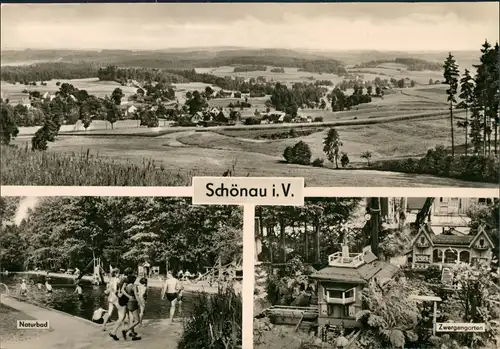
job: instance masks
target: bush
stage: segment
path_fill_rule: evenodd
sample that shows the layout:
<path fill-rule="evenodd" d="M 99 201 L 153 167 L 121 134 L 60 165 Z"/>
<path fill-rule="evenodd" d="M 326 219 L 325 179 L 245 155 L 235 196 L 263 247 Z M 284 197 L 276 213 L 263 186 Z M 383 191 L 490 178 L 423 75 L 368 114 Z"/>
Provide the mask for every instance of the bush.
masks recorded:
<path fill-rule="evenodd" d="M 224 290 L 219 289 L 218 294 L 210 295 L 203 293 L 199 295 L 194 307 L 194 311 L 190 318 L 184 326 L 184 331 L 181 339 L 178 345 L 178 349 L 197 349 L 201 348 L 212 349 L 233 349 L 240 348 L 242 343 L 242 299 L 232 289 Z"/>
<path fill-rule="evenodd" d="M 318 158 L 317 158 L 312 162 L 312 166 L 317 167 L 323 167 L 324 165 L 324 159 Z"/>
<path fill-rule="evenodd" d="M 323 117 L 317 116 L 319 117 L 315 117 L 314 119 L 314 122 L 323 122 Z"/>
<path fill-rule="evenodd" d="M 288 163 L 304 165 L 310 165 L 311 161 L 311 155 L 312 157 L 311 151 L 308 145 L 305 142 L 301 141 L 297 143 L 292 147 L 286 147 L 283 155 L 285 159 Z"/>
<path fill-rule="evenodd" d="M 408 173 L 429 174 L 444 177 L 454 178 L 464 180 L 478 182 L 498 183 L 500 160 L 492 155 L 486 157 L 477 155 L 469 156 L 462 155 L 453 157 L 448 155 L 444 147 L 439 146 L 428 151 L 426 156 L 420 159 L 415 159 L 411 158 L 394 160 L 380 161 L 373 164 L 373 168 L 380 170 Z"/>
<path fill-rule="evenodd" d="M 250 118 L 246 118 L 244 122 L 245 125 L 256 125 L 260 124 L 260 120 L 254 117 L 248 117 Z"/>
<path fill-rule="evenodd" d="M 340 158 L 341 166 L 344 168 L 348 166 L 350 162 L 350 160 L 347 154 L 346 153 L 342 153 L 341 160 Z"/>

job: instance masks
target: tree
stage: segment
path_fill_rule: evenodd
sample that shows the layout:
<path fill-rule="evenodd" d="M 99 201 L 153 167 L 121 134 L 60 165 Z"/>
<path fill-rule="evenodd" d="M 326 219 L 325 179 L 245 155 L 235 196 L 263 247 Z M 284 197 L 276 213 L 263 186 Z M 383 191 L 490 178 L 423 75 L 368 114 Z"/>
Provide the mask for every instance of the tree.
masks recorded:
<path fill-rule="evenodd" d="M 372 95 L 373 91 L 373 88 L 370 84 L 367 88 L 367 93 L 368 95 Z"/>
<path fill-rule="evenodd" d="M 300 141 L 292 147 L 289 146 L 285 148 L 283 155 L 285 159 L 288 163 L 305 165 L 309 165 L 311 162 L 311 158 L 312 154 L 310 149 L 308 145 L 304 142 Z"/>
<path fill-rule="evenodd" d="M 323 151 L 326 155 L 329 161 L 333 163 L 334 162 L 337 169 L 338 169 L 338 159 L 340 155 L 340 147 L 344 144 L 340 141 L 340 137 L 337 131 L 332 127 L 328 132 L 326 136 L 323 141 L 324 146 Z"/>
<path fill-rule="evenodd" d="M 372 157 L 372 153 L 369 151 L 367 150 L 363 152 L 360 157 L 361 157 L 361 158 L 366 160 L 368 164 L 369 167 L 370 165 L 370 161 Z"/>
<path fill-rule="evenodd" d="M 297 164 L 305 165 L 309 165 L 311 161 L 311 155 L 312 157 L 311 151 L 309 147 L 305 142 L 301 141 L 296 144 L 295 144 L 293 148 L 293 152 L 294 162 Z"/>
<path fill-rule="evenodd" d="M 379 96 L 381 95 L 381 91 L 382 91 L 380 87 L 378 86 L 376 86 L 375 92 L 376 90 L 376 95 Z"/>
<path fill-rule="evenodd" d="M 125 96 L 123 92 L 120 88 L 115 88 L 112 93 L 111 95 L 111 99 L 115 105 L 119 106 L 121 103 L 122 98 Z"/>
<path fill-rule="evenodd" d="M 121 119 L 122 115 L 122 113 L 119 104 L 116 104 L 116 100 L 110 100 L 107 96 L 104 102 L 106 113 L 106 121 L 108 121 L 111 125 L 112 130 L 114 126 L 114 123 L 120 119 Z"/>
<path fill-rule="evenodd" d="M 17 136 L 19 132 L 12 107 L 6 103 L 2 101 L 0 104 L 0 140 L 1 144 L 6 145 L 10 144 L 11 140 Z"/>
<path fill-rule="evenodd" d="M 464 74 L 460 81 L 461 85 L 460 90 L 461 92 L 459 96 L 462 100 L 459 106 L 464 108 L 466 113 L 465 112 L 466 117 L 464 122 L 459 122 L 458 126 L 465 128 L 465 154 L 467 157 L 468 147 L 468 128 L 469 124 L 468 117 L 468 112 L 473 102 L 474 94 L 473 96 L 474 90 L 473 80 L 469 71 L 465 68 Z"/>
<path fill-rule="evenodd" d="M 342 153 L 341 160 L 340 158 L 341 164 L 341 166 L 344 168 L 348 166 L 350 162 L 350 160 L 347 154 L 346 153 Z"/>
<path fill-rule="evenodd" d="M 452 151 L 451 155 L 454 156 L 454 128 L 453 111 L 454 103 L 456 103 L 455 97 L 457 93 L 459 73 L 458 66 L 452 54 L 450 52 L 447 58 L 444 63 L 444 71 L 443 75 L 445 80 L 445 84 L 447 84 L 448 88 L 446 91 L 448 96 L 447 100 L 450 105 L 450 119 L 451 131 Z"/>

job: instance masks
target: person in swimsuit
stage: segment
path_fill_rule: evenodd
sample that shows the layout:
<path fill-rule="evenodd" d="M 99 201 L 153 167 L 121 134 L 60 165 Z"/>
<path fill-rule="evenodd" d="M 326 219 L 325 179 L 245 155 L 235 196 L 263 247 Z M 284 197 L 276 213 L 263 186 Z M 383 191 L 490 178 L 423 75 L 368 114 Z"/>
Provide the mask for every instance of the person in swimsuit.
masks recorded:
<path fill-rule="evenodd" d="M 114 269 L 111 273 L 110 279 L 107 284 L 107 288 L 105 292 L 108 296 L 108 308 L 107 315 L 104 319 L 103 324 L 103 331 L 107 330 L 106 329 L 106 325 L 109 319 L 112 315 L 115 309 L 118 311 L 119 306 L 117 293 L 118 291 L 118 286 L 119 278 L 118 280 L 119 273 L 119 269 Z"/>
<path fill-rule="evenodd" d="M 134 328 L 140 323 L 139 310 L 139 305 L 138 296 L 139 292 L 136 283 L 135 285 L 136 276 L 129 277 L 128 283 L 124 286 L 123 293 L 128 297 L 127 310 L 129 314 L 129 317 L 131 320 L 127 329 L 121 331 L 125 340 L 129 331 L 133 341 L 142 339 L 135 333 Z"/>
<path fill-rule="evenodd" d="M 127 296 L 124 292 L 125 287 L 133 276 L 133 272 L 131 268 L 126 268 L 123 274 L 119 279 L 117 285 L 117 296 L 118 300 L 116 304 L 117 304 L 118 318 L 113 329 L 109 334 L 115 341 L 119 340 L 116 334 L 120 326 L 122 326 L 122 332 L 123 330 L 123 323 L 127 314 L 127 306 L 129 298 Z"/>
<path fill-rule="evenodd" d="M 174 278 L 171 271 L 167 272 L 167 277 L 163 286 L 161 295 L 162 301 L 166 297 L 170 304 L 170 315 L 169 319 L 171 324 L 173 322 L 173 318 L 175 314 L 176 306 L 182 302 L 182 289 L 180 284 L 178 280 Z"/>
<path fill-rule="evenodd" d="M 147 294 L 147 278 L 141 278 L 138 285 L 137 286 L 138 292 L 139 310 L 139 318 L 141 325 L 143 318 L 146 304 Z"/>

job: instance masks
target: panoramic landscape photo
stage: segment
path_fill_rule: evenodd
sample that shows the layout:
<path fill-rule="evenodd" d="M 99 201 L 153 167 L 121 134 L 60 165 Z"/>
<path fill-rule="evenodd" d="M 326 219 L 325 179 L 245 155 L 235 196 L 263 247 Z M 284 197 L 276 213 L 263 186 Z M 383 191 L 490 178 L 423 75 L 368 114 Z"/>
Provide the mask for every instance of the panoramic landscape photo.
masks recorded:
<path fill-rule="evenodd" d="M 0 197 L 0 219 L 2 223 L 0 238 L 0 342 L 3 348 L 15 349 L 40 348 L 66 349 L 71 348 L 170 348 L 186 349 L 209 348 L 242 348 L 242 287 L 243 215 L 241 206 L 193 206 L 190 198 L 134 197 Z M 48 329 L 20 329 L 16 326 L 17 320 L 29 320 L 49 321 Z"/>
<path fill-rule="evenodd" d="M 1 43 L 1 185 L 189 185 L 192 176 L 304 176 L 307 186 L 388 186 L 495 187 L 498 182 L 498 112 L 499 98 L 498 3 L 377 4 L 126 4 L 2 5 Z"/>
<path fill-rule="evenodd" d="M 303 207 L 256 207 L 255 246 L 254 349 L 377 349 L 400 348 L 436 349 L 497 349 L 500 343 L 500 278 L 498 272 L 499 249 L 500 245 L 499 201 L 497 197 L 369 197 L 363 198 L 342 197 L 338 198 L 307 198 Z M 458 323 L 484 324 L 484 332 L 439 331 L 440 322 L 450 327 Z"/>

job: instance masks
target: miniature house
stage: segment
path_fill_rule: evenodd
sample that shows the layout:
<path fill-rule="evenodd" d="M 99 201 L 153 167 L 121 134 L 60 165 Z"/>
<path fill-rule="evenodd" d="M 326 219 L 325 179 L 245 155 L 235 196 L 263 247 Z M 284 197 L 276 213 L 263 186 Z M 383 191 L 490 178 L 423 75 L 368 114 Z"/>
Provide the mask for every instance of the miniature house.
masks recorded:
<path fill-rule="evenodd" d="M 493 242 L 485 231 L 483 227 L 479 228 L 477 233 L 473 235 L 463 235 L 450 229 L 450 234 L 435 234 L 429 224 L 423 224 L 420 229 L 412 245 L 412 268 L 417 269 L 426 269 L 432 265 L 436 265 L 442 268 L 450 267 L 458 262 L 471 263 L 481 260 L 491 261 L 492 257 Z"/>
<path fill-rule="evenodd" d="M 362 253 L 349 253 L 349 247 L 344 245 L 341 252 L 334 253 L 328 257 L 328 266 L 312 274 L 310 278 L 317 281 L 318 289 L 318 325 L 321 328 L 327 325 L 331 326 L 342 325 L 347 328 L 357 327 L 359 324 L 356 320 L 356 315 L 362 308 L 362 290 L 369 280 L 376 278 L 379 282 L 383 282 L 393 277 L 399 268 L 386 262 L 379 261 L 376 256 L 372 253 L 369 246 L 364 249 Z"/>

